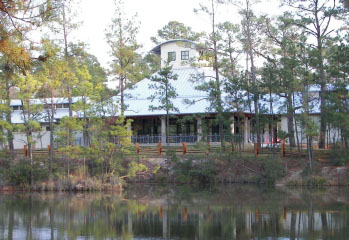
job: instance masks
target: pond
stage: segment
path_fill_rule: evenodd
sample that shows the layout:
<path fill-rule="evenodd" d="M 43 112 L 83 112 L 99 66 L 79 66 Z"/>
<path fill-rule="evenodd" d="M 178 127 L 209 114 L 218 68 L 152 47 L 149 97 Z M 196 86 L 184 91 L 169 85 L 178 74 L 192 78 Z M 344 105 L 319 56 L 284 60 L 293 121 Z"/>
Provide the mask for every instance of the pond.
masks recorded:
<path fill-rule="evenodd" d="M 203 188 L 188 186 L 181 187 L 139 186 L 135 185 L 120 194 L 116 193 L 0 193 L 0 239 L 349 239 L 349 189 L 343 188 L 311 189 L 302 188 L 278 189 L 247 185 L 234 185 L 212 186 Z"/>

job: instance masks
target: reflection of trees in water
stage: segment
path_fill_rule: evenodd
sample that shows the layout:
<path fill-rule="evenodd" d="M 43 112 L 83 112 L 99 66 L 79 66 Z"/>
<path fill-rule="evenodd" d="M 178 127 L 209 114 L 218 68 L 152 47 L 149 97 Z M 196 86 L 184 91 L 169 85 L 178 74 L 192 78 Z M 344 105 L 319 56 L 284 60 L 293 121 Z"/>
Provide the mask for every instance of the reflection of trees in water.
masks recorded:
<path fill-rule="evenodd" d="M 340 196 L 341 202 L 335 200 L 332 192 L 328 197 L 326 192 L 305 192 L 295 195 L 274 190 L 266 189 L 250 189 L 246 187 L 230 188 L 226 187 L 212 191 L 194 191 L 187 189 L 183 192 L 176 189 L 164 192 L 160 190 L 161 194 L 156 193 L 153 187 L 151 196 L 146 194 L 147 190 L 134 192 L 130 190 L 122 195 L 112 194 L 27 194 L 0 195 L 0 239 L 11 239 L 18 236 L 30 239 L 57 239 L 76 238 L 80 236 L 91 236 L 97 239 L 118 237 L 124 239 L 131 239 L 135 236 L 159 238 L 198 239 L 241 239 L 275 237 L 287 237 L 291 239 L 306 238 L 336 238 L 345 239 L 349 231 L 348 198 L 346 193 Z"/>

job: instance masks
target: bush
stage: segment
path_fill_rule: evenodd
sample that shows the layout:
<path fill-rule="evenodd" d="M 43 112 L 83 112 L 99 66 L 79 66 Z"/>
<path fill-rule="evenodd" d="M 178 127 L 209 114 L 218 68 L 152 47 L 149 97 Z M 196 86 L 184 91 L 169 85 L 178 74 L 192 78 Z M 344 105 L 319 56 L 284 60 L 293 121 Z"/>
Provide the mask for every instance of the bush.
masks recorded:
<path fill-rule="evenodd" d="M 187 175 L 181 174 L 180 174 L 176 176 L 176 183 L 179 184 L 183 184 L 190 183 L 191 181 L 191 177 Z"/>
<path fill-rule="evenodd" d="M 186 182 L 205 183 L 209 183 L 214 181 L 214 179 L 218 173 L 217 167 L 216 167 L 214 163 L 210 161 L 206 162 L 195 163 L 195 160 L 194 160 L 190 158 L 188 159 L 184 159 L 180 161 L 175 162 L 174 167 L 175 172 L 176 176 L 176 181 L 182 183 Z"/>
<path fill-rule="evenodd" d="M 163 184 L 167 184 L 169 182 L 169 178 L 168 175 L 161 173 L 157 173 L 155 179 L 156 177 L 156 183 Z"/>
<path fill-rule="evenodd" d="M 7 184 L 21 186 L 25 186 L 30 184 L 30 180 L 31 168 L 30 164 L 28 160 L 21 160 L 17 163 L 9 166 L 8 169 L 4 170 L 4 179 Z M 46 181 L 48 178 L 48 169 L 44 167 L 39 164 L 34 164 L 33 167 L 33 180 L 34 182 L 41 181 Z"/>
<path fill-rule="evenodd" d="M 347 151 L 343 150 L 336 149 L 331 152 L 331 158 L 330 158 L 333 163 L 339 166 L 342 166 L 349 162 L 349 155 Z"/>
<path fill-rule="evenodd" d="M 326 184 L 326 180 L 325 178 L 321 176 L 313 175 L 306 179 L 306 185 L 309 186 L 317 186 L 315 187 L 324 186 Z"/>
<path fill-rule="evenodd" d="M 265 177 L 266 177 L 268 182 L 273 183 L 278 179 L 283 177 L 284 175 L 284 168 L 281 160 L 280 159 L 271 157 L 266 157 L 268 158 L 263 158 L 261 159 L 263 168 L 264 168 L 265 173 Z"/>
<path fill-rule="evenodd" d="M 21 186 L 30 184 L 30 175 L 31 169 L 30 165 L 28 161 L 26 161 L 22 160 L 18 162 L 18 164 L 10 166 L 10 168 L 5 171 L 5 182 L 8 184 Z"/>

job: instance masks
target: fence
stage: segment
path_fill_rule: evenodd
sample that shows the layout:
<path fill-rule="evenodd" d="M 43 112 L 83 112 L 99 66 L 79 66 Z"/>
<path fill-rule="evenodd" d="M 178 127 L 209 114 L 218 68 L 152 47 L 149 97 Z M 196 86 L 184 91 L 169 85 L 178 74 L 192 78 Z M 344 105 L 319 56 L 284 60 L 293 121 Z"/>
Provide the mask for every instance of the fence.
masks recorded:
<path fill-rule="evenodd" d="M 193 145 L 188 145 L 188 147 L 186 142 L 184 142 L 180 145 L 175 145 L 167 147 L 166 144 L 162 144 L 161 142 L 157 142 L 156 146 L 150 145 L 144 145 L 142 146 L 138 143 L 131 147 L 129 152 L 130 156 L 135 154 L 139 156 L 150 157 L 164 156 L 170 150 L 178 155 L 195 154 L 208 155 L 222 152 L 222 149 L 219 144 L 212 144 L 208 142 L 199 146 Z M 238 149 L 238 142 L 226 142 L 225 147 L 226 145 L 225 152 L 241 152 L 255 155 L 255 156 L 267 154 L 278 154 L 283 157 L 291 156 L 292 157 L 307 157 L 307 151 L 305 148 L 301 148 L 299 152 L 297 148 L 290 149 L 289 146 L 284 143 L 277 147 L 269 148 L 259 148 L 258 144 L 254 144 L 242 145 L 242 148 Z M 314 155 L 314 159 L 320 161 L 328 161 L 331 157 L 331 150 L 315 149 L 313 151 Z M 45 149 L 37 149 L 33 150 L 33 155 L 36 156 L 49 157 L 49 148 Z M 23 155 L 28 158 L 28 150 L 27 146 L 24 146 L 24 149 L 18 149 L 13 152 L 17 155 Z M 55 148 L 54 155 L 59 156 L 64 156 L 64 154 L 56 149 Z M 6 149 L 2 151 L 9 151 Z"/>

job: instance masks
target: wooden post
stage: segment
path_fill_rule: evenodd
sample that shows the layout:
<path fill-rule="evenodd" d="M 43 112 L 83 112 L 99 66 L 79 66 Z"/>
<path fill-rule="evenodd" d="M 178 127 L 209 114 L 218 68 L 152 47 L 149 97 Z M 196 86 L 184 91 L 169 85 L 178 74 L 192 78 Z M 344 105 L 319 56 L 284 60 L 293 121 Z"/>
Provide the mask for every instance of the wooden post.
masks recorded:
<path fill-rule="evenodd" d="M 161 155 L 162 153 L 162 147 L 161 142 L 158 142 L 158 155 Z"/>
<path fill-rule="evenodd" d="M 281 149 L 282 155 L 282 157 L 285 157 L 286 155 L 286 150 L 285 152 L 286 147 L 285 146 L 285 142 L 283 142 L 282 145 Z"/>
<path fill-rule="evenodd" d="M 231 151 L 234 152 L 234 142 L 232 140 L 231 145 Z"/>
<path fill-rule="evenodd" d="M 140 150 L 139 143 L 137 141 L 136 146 L 136 153 L 139 154 Z"/>
<path fill-rule="evenodd" d="M 186 155 L 187 147 L 186 146 L 186 142 L 182 142 L 182 149 L 183 155 Z"/>
<path fill-rule="evenodd" d="M 162 220 L 163 214 L 163 210 L 161 205 L 159 208 L 159 220 Z"/>
<path fill-rule="evenodd" d="M 28 155 L 28 149 L 27 145 L 24 145 L 24 156 L 27 157 Z"/>
<path fill-rule="evenodd" d="M 283 219 L 286 220 L 287 218 L 287 211 L 286 207 L 283 207 Z"/>
<path fill-rule="evenodd" d="M 8 151 L 8 148 L 9 150 L 7 143 L 5 146 L 5 150 Z"/>
<path fill-rule="evenodd" d="M 50 153 L 50 145 L 47 146 L 48 152 L 49 155 Z"/>
<path fill-rule="evenodd" d="M 207 142 L 207 148 L 206 155 L 209 155 L 210 147 L 210 142 Z"/>
<path fill-rule="evenodd" d="M 185 206 L 183 213 L 183 217 L 184 221 L 187 221 L 188 216 L 187 213 L 187 209 Z"/>
<path fill-rule="evenodd" d="M 255 155 L 258 156 L 259 154 L 259 152 L 258 143 L 254 143 Z"/>

